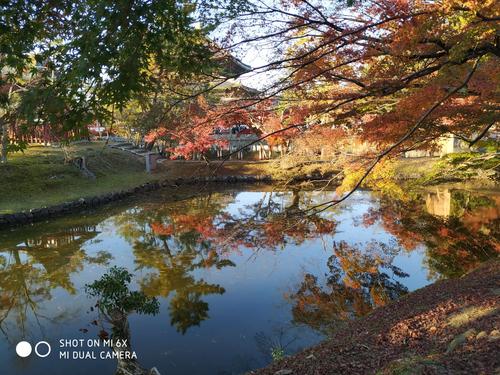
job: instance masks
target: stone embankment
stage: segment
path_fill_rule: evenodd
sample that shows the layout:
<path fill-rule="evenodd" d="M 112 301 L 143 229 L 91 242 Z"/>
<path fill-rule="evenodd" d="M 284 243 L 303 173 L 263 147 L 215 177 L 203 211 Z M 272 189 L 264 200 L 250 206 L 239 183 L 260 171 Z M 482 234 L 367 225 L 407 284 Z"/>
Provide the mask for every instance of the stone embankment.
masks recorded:
<path fill-rule="evenodd" d="M 145 183 L 133 188 L 112 192 L 97 196 L 89 197 L 84 197 L 71 201 L 51 206 L 32 209 L 14 213 L 0 214 L 0 229 L 8 227 L 23 225 L 76 212 L 84 209 L 93 208 L 142 193 L 154 191 L 163 188 L 177 188 L 182 185 L 191 185 L 211 183 L 225 184 L 244 183 L 270 183 L 277 180 L 267 175 L 258 175 L 254 176 L 246 175 L 239 175 L 235 176 L 216 176 L 184 178 L 178 178 L 174 180 L 168 179 L 161 181 L 156 181 Z M 312 181 L 322 179 L 325 177 L 312 175 L 307 175 L 295 179 L 291 182 Z"/>

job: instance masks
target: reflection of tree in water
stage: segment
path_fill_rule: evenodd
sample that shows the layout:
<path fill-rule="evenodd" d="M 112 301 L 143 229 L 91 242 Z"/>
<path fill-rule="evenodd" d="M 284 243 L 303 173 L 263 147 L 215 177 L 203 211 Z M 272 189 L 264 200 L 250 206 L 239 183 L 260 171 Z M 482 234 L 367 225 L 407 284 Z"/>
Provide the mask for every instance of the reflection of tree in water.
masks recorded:
<path fill-rule="evenodd" d="M 226 290 L 217 284 L 210 284 L 201 279 L 197 280 L 191 273 L 197 269 L 215 266 L 219 268 L 225 266 L 233 266 L 231 262 L 217 259 L 214 255 L 209 254 L 205 256 L 188 247 L 178 252 L 172 252 L 167 248 L 151 250 L 143 250 L 135 244 L 134 251 L 139 268 L 155 269 L 140 282 L 142 290 L 148 295 L 168 297 L 172 292 L 176 292 L 170 301 L 170 310 L 171 322 L 180 332 L 185 333 L 190 326 L 197 325 L 208 317 L 209 304 L 202 300 L 202 296 L 213 294 L 223 294 Z"/>
<path fill-rule="evenodd" d="M 224 239 L 223 244 L 237 244 L 255 250 L 263 249 L 272 250 L 283 248 L 288 244 L 299 245 L 309 239 L 314 239 L 326 234 L 333 235 L 337 224 L 333 218 L 312 214 L 304 215 L 299 210 L 311 203 L 311 194 L 293 189 L 292 193 L 269 192 L 264 194 L 258 202 L 248 205 L 237 215 L 225 217 L 221 226 L 224 230 L 220 237 Z"/>
<path fill-rule="evenodd" d="M 340 322 L 364 315 L 373 309 L 399 297 L 408 292 L 407 288 L 389 275 L 389 271 L 394 275 L 401 278 L 409 276 L 393 265 L 392 266 L 393 257 L 398 252 L 382 243 L 374 242 L 365 245 L 362 249 L 342 241 L 333 244 L 333 254 L 328 260 L 329 273 L 326 281 L 326 285 L 322 286 L 317 277 L 311 274 L 306 274 L 303 281 L 297 291 L 290 296 L 293 306 L 292 311 L 294 322 L 306 324 L 320 331 L 330 333 Z"/>
<path fill-rule="evenodd" d="M 223 294 L 226 290 L 217 284 L 210 284 L 202 279 L 196 279 L 192 273 L 198 269 L 216 267 L 235 266 L 230 260 L 224 259 L 213 248 L 209 240 L 214 228 L 212 222 L 214 217 L 220 213 L 224 203 L 227 202 L 227 196 L 221 196 L 222 200 L 214 199 L 210 195 L 196 198 L 187 202 L 177 202 L 158 207 L 152 210 L 148 209 L 130 211 L 118 217 L 117 222 L 123 225 L 120 229 L 125 238 L 132 243 L 138 268 L 150 271 L 139 283 L 143 292 L 150 296 L 159 296 L 168 297 L 173 294 L 170 303 L 171 324 L 181 333 L 185 333 L 190 326 L 197 325 L 208 317 L 209 306 L 201 297 L 212 294 Z"/>
<path fill-rule="evenodd" d="M 97 298 L 97 303 L 99 314 L 99 323 L 101 330 L 99 336 L 102 340 L 108 338 L 105 325 L 110 325 L 112 333 L 111 338 L 113 343 L 112 350 L 116 353 L 117 363 L 116 375 L 149 375 L 158 374 L 156 368 L 149 370 L 144 369 L 139 363 L 135 353 L 132 349 L 131 338 L 131 333 L 128 318 L 130 314 L 135 313 L 150 315 L 154 315 L 158 314 L 159 308 L 159 303 L 156 298 L 146 296 L 143 292 L 129 290 L 129 285 L 133 275 L 123 268 L 113 267 L 98 280 L 86 285 L 86 291 L 89 296 Z"/>
<path fill-rule="evenodd" d="M 1 245 L 0 252 L 0 329 L 7 339 L 13 335 L 12 342 L 21 337 L 25 337 L 31 330 L 30 324 L 34 324 L 43 332 L 43 321 L 52 321 L 55 317 L 45 316 L 38 306 L 52 298 L 52 290 L 59 287 L 65 289 L 68 293 L 73 294 L 77 292 L 71 280 L 71 275 L 82 270 L 86 263 L 101 264 L 107 264 L 112 257 L 109 253 L 102 251 L 97 253 L 94 257 L 87 255 L 81 246 L 84 242 L 94 237 L 99 233 L 95 225 L 79 225 L 48 234 L 28 233 L 28 237 L 20 237 L 15 234 Z"/>
<path fill-rule="evenodd" d="M 219 268 L 235 265 L 223 257 L 243 246 L 253 249 L 274 249 L 290 242 L 301 243 L 308 238 L 314 238 L 323 233 L 332 233 L 336 222 L 313 215 L 306 220 L 299 220 L 291 213 L 299 206 L 299 191 L 291 195 L 267 193 L 256 203 L 246 206 L 236 214 L 226 211 L 226 207 L 234 201 L 234 195 L 222 194 L 210 194 L 179 202 L 170 202 L 162 206 L 147 207 L 128 211 L 117 218 L 121 233 L 133 246 L 137 268 L 150 271 L 140 282 L 142 290 L 148 295 L 168 297 L 173 294 L 170 303 L 171 322 L 180 332 L 185 333 L 190 326 L 197 325 L 208 317 L 209 305 L 201 298 L 207 295 L 224 293 L 224 288 L 219 285 L 208 283 L 202 279 L 197 280 L 192 274 L 198 269 Z M 283 204 L 283 197 L 291 199 L 291 204 L 287 201 Z M 282 201 L 278 204 L 277 197 Z"/>
<path fill-rule="evenodd" d="M 422 245 L 426 246 L 427 262 L 432 277 L 457 277 L 476 267 L 480 263 L 492 258 L 497 257 L 500 251 L 500 244 L 498 240 L 500 236 L 499 202 L 498 198 L 491 198 L 467 192 L 453 191 L 450 195 L 451 216 L 440 216 L 429 214 L 424 208 L 422 201 L 410 202 L 392 201 L 381 198 L 379 207 L 371 209 L 364 217 L 364 225 L 369 226 L 380 223 L 386 231 L 392 234 L 406 251 L 411 251 Z"/>

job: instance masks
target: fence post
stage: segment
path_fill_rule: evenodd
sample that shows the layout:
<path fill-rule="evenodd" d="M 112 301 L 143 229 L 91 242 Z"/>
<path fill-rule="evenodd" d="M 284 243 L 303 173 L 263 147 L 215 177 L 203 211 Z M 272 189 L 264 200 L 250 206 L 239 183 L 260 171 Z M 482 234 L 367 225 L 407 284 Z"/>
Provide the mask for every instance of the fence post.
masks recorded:
<path fill-rule="evenodd" d="M 147 173 L 151 173 L 151 160 L 150 153 L 148 153 L 145 155 L 146 161 L 146 171 Z"/>

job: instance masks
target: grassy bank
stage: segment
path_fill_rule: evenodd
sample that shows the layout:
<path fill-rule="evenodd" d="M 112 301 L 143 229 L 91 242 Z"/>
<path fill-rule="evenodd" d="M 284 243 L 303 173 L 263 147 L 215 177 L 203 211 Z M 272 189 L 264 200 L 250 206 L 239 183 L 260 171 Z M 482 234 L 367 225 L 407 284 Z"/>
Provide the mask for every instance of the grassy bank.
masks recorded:
<path fill-rule="evenodd" d="M 497 374 L 500 367 L 500 359 L 498 355 L 500 314 L 500 261 L 490 261 L 462 278 L 438 281 L 434 284 L 418 290 L 395 302 L 375 310 L 364 318 L 350 322 L 346 327 L 339 329 L 332 338 L 317 346 L 305 350 L 298 354 L 275 362 L 267 368 L 252 372 L 252 374 L 369 374 L 388 375 L 447 374 Z"/>
<path fill-rule="evenodd" d="M 248 161 L 230 160 L 223 163 L 219 161 L 206 162 L 202 161 L 164 161 L 158 164 L 158 168 L 151 174 L 146 174 L 144 159 L 127 152 L 106 147 L 103 142 L 74 144 L 67 148 L 72 157 L 84 156 L 89 170 L 95 175 L 95 179 L 86 177 L 74 164 L 64 164 L 64 151 L 60 148 L 46 147 L 37 145 L 29 147 L 24 153 L 16 153 L 10 156 L 9 163 L 4 165 L 0 164 L 0 213 L 10 213 L 53 205 L 77 199 L 81 197 L 89 197 L 134 187 L 152 180 L 158 180 L 216 175 L 218 176 L 269 175 L 278 180 L 288 181 L 297 176 L 322 178 L 326 181 L 332 176 L 338 175 L 342 178 L 335 163 L 325 162 L 306 162 L 288 157 L 279 160 L 265 161 Z M 394 177 L 397 185 L 402 180 L 412 180 L 420 185 L 429 174 L 440 175 L 440 168 L 449 164 L 438 158 L 419 158 L 417 159 L 401 159 L 395 163 Z M 483 185 L 483 180 L 476 180 Z M 338 179 L 331 184 L 339 183 Z"/>
<path fill-rule="evenodd" d="M 84 143 L 70 146 L 68 150 L 72 157 L 85 156 L 89 170 L 95 174 L 96 178 L 92 179 L 84 176 L 76 166 L 64 163 L 64 154 L 61 148 L 44 147 L 38 145 L 29 147 L 24 153 L 17 153 L 10 155 L 9 162 L 4 165 L 0 165 L 0 213 L 16 212 L 23 210 L 56 204 L 82 197 L 97 195 L 123 188 L 132 187 L 155 178 L 145 172 L 144 163 L 130 154 L 104 147 L 102 143 Z"/>
<path fill-rule="evenodd" d="M 213 174 L 220 162 L 212 162 L 209 166 L 204 162 L 178 161 L 165 161 L 151 174 L 145 173 L 145 163 L 141 158 L 127 152 L 106 147 L 103 142 L 82 143 L 69 146 L 67 150 L 72 158 L 84 156 L 89 170 L 95 175 L 95 179 L 86 177 L 74 164 L 64 164 L 64 151 L 60 148 L 32 145 L 23 153 L 11 154 L 7 164 L 0 164 L 0 213 L 10 213 L 53 205 L 85 197 L 100 195 L 137 186 L 148 181 L 182 177 L 207 176 Z M 228 161 L 215 172 L 218 175 L 255 175 L 270 174 L 269 162 Z"/>

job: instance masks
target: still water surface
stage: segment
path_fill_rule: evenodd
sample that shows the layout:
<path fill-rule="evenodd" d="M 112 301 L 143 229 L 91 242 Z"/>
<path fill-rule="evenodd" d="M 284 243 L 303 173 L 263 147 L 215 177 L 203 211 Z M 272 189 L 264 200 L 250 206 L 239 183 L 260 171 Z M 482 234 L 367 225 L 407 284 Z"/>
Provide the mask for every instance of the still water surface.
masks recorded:
<path fill-rule="evenodd" d="M 298 221 L 296 211 L 332 198 L 332 192 L 308 191 L 276 191 L 269 187 L 251 187 L 208 193 L 194 198 L 174 200 L 166 193 L 76 216 L 0 233 L 0 360 L 5 374 L 114 374 L 117 370 L 117 360 L 85 359 L 74 361 L 60 358 L 60 339 L 96 339 L 112 331 L 95 309 L 96 301 L 87 294 L 84 286 L 97 280 L 113 266 L 124 267 L 134 275 L 130 287 L 160 300 L 159 314 L 153 315 L 132 313 L 127 316 L 131 349 L 137 354 L 139 365 L 148 369 L 154 366 L 163 374 L 236 374 L 267 365 L 274 355 L 289 354 L 320 341 L 349 319 L 368 313 L 371 309 L 441 278 L 458 277 L 481 262 L 498 255 L 500 226 L 500 194 L 436 188 L 404 202 L 379 196 L 372 192 L 360 191 L 342 205 Z M 43 340 L 51 344 L 53 352 L 46 358 L 18 358 L 13 347 L 22 339 L 34 343 Z M 98 356 L 102 348 L 90 350 L 85 346 L 70 351 L 89 350 Z"/>

